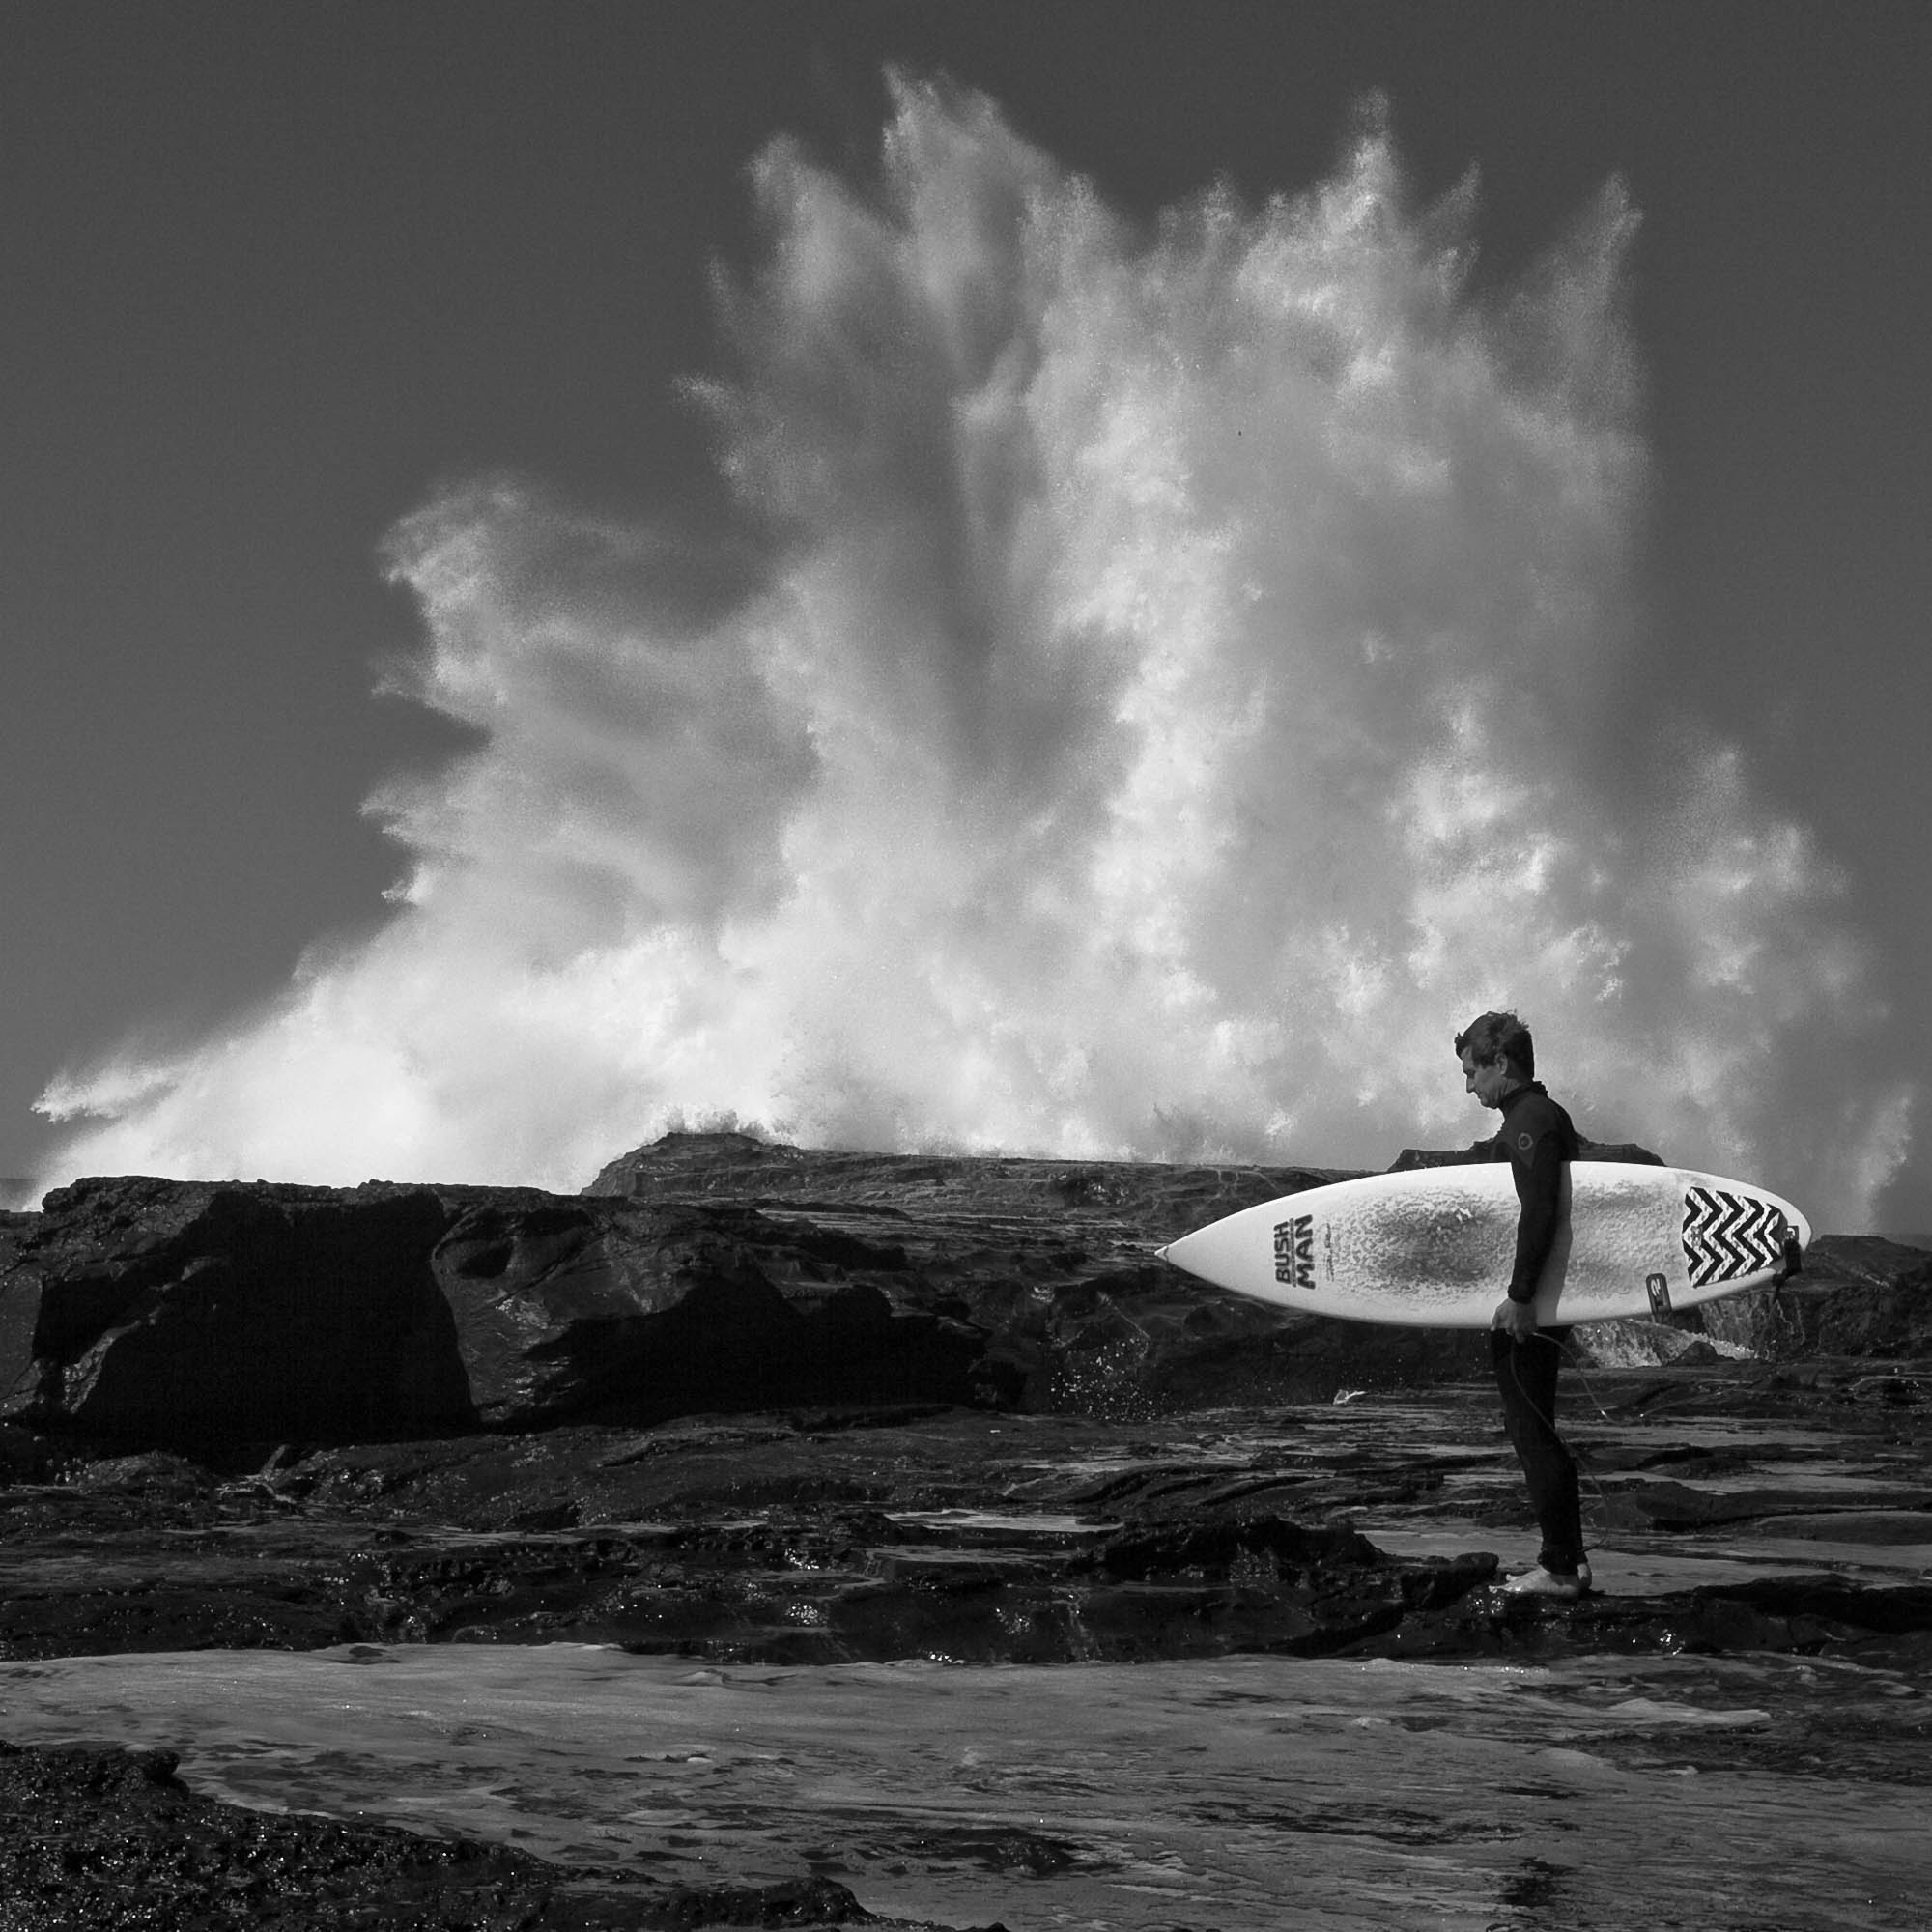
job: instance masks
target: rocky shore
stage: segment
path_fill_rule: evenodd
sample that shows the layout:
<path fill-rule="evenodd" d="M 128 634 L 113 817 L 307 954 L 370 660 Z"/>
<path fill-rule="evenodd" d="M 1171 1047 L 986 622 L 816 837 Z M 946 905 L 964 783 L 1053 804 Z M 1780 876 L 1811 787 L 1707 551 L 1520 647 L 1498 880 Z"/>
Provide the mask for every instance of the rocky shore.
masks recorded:
<path fill-rule="evenodd" d="M 1526 1530 L 1476 1337 L 1318 1322 L 1211 1293 L 1154 1260 L 1156 1245 L 1225 1211 L 1338 1176 L 1333 1172 L 817 1153 L 729 1135 L 677 1135 L 613 1163 L 582 1197 L 508 1189 L 82 1180 L 0 1229 L 0 1738 L 37 1664 L 114 1654 L 580 1642 L 716 1665 L 1130 1664 L 1230 1658 L 1452 1660 L 1752 1655 L 1843 1660 L 1921 1679 L 1932 1673 L 1932 1581 L 1912 1553 L 1932 1542 L 1932 1255 L 1868 1237 L 1823 1237 L 1797 1281 L 1678 1319 L 1577 1330 L 1570 1396 L 1603 1591 L 1576 1606 L 1501 1605 L 1488 1586 Z M 555 1865 L 505 1848 L 225 1805 L 184 1786 L 167 1757 L 17 1743 L 0 1750 L 0 1927 L 825 1925 L 867 1921 L 864 1896 L 824 1868 L 773 1884 L 710 1887 Z M 1885 1777 L 1920 1779 L 1927 1722 L 1901 1705 L 1885 1760 Z M 1015 1869 L 1045 1853 L 990 1837 L 975 1856 Z"/>

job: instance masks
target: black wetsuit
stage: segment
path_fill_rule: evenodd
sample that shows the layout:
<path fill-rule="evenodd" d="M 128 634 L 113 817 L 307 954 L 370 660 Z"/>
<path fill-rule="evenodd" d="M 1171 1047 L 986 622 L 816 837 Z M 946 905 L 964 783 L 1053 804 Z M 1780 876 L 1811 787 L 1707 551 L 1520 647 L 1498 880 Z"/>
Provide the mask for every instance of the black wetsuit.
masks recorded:
<path fill-rule="evenodd" d="M 1555 1394 L 1561 1359 L 1560 1331 L 1541 1330 L 1520 1344 L 1500 1330 L 1492 1330 L 1492 1351 L 1507 1433 L 1520 1461 L 1543 1541 L 1538 1562 L 1552 1574 L 1574 1575 L 1583 1554 L 1578 1480 L 1576 1463 L 1555 1430 Z M 1502 1127 L 1492 1142 L 1476 1144 L 1473 1158 L 1510 1161 L 1520 1208 L 1516 1253 L 1507 1292 L 1512 1301 L 1529 1302 L 1561 1226 L 1564 1168 L 1578 1155 L 1578 1137 L 1567 1112 L 1536 1082 L 1516 1089 L 1501 1100 Z"/>

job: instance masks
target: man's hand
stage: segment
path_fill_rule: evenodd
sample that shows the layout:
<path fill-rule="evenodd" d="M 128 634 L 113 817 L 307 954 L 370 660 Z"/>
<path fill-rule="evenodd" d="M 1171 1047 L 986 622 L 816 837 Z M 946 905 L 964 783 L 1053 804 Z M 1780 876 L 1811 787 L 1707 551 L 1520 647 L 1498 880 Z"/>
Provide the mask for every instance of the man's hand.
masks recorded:
<path fill-rule="evenodd" d="M 1513 1341 L 1520 1343 L 1529 1339 L 1537 1332 L 1538 1325 L 1533 1304 L 1506 1297 L 1497 1307 L 1492 1317 L 1492 1327 L 1509 1334 Z"/>

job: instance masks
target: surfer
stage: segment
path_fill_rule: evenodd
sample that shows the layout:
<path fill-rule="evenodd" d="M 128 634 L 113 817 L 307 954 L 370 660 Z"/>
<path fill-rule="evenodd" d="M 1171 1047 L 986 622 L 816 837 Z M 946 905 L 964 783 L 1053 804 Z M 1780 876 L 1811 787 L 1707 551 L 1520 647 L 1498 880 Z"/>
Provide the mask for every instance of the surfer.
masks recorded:
<path fill-rule="evenodd" d="M 1507 1593 L 1575 1601 L 1591 1588 L 1590 1569 L 1583 1553 L 1577 1465 L 1555 1429 L 1555 1400 L 1563 1331 L 1538 1328 L 1531 1301 L 1561 1226 L 1564 1167 L 1578 1154 L 1578 1137 L 1568 1114 L 1534 1078 L 1534 1047 L 1530 1032 L 1514 1013 L 1490 1011 L 1477 1018 L 1454 1040 L 1469 1094 L 1503 1116 L 1499 1133 L 1470 1150 L 1471 1161 L 1510 1161 L 1520 1206 L 1514 1264 L 1504 1298 L 1492 1319 L 1492 1350 L 1506 1432 L 1518 1457 L 1543 1540 L 1538 1564 L 1503 1584 Z"/>

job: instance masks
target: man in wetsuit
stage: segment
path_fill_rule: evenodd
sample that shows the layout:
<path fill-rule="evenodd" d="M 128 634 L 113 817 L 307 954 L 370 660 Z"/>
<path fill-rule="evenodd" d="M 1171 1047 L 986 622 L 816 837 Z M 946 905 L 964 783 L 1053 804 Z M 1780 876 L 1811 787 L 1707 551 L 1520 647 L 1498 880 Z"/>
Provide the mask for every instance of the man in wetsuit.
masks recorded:
<path fill-rule="evenodd" d="M 1555 1429 L 1555 1396 L 1561 1358 L 1561 1331 L 1539 1329 L 1530 1303 L 1562 1222 L 1566 1165 L 1578 1154 L 1578 1137 L 1567 1112 L 1535 1081 L 1533 1037 L 1513 1012 L 1485 1012 L 1455 1039 L 1467 1089 L 1484 1106 L 1499 1109 L 1503 1124 L 1493 1140 L 1474 1146 L 1470 1159 L 1509 1161 L 1520 1204 L 1516 1250 L 1507 1292 L 1492 1321 L 1492 1352 L 1507 1434 L 1520 1463 L 1542 1538 L 1538 1565 L 1503 1585 L 1510 1593 L 1575 1601 L 1590 1589 L 1592 1577 L 1583 1553 L 1577 1467 Z"/>

